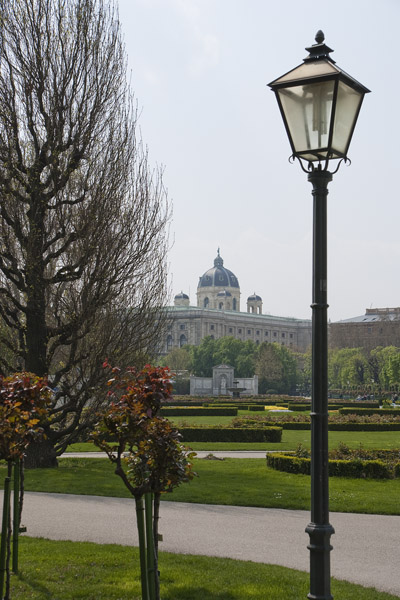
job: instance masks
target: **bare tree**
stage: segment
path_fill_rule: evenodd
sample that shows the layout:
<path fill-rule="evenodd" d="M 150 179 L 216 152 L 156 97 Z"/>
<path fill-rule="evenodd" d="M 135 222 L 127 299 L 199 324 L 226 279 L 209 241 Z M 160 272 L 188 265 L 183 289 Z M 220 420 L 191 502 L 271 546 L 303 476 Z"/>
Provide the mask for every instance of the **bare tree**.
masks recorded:
<path fill-rule="evenodd" d="M 99 400 L 97 391 L 103 382 L 102 363 L 106 356 L 118 364 L 139 363 L 154 352 L 163 324 L 162 309 L 166 301 L 166 260 L 169 211 L 161 170 L 150 170 L 147 153 L 137 134 L 137 111 L 126 77 L 126 58 L 116 8 L 105 0 L 9 0 L 1 6 L 2 19 L 0 81 L 0 314 L 4 322 L 0 330 L 0 342 L 5 350 L 0 357 L 1 371 L 8 373 L 22 367 L 41 376 L 47 374 L 56 393 L 52 413 L 53 422 L 47 431 L 47 453 L 42 445 L 37 456 L 31 448 L 32 465 L 56 463 L 56 457 L 90 422 Z"/>

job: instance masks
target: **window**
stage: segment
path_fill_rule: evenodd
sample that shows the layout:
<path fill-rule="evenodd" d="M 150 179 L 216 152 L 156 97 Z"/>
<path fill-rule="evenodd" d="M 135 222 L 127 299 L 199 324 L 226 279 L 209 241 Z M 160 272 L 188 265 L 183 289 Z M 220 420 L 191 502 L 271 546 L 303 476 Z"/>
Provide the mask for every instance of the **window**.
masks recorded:
<path fill-rule="evenodd" d="M 185 335 L 183 333 L 180 337 L 180 347 L 182 347 L 187 344 L 187 339 Z"/>
<path fill-rule="evenodd" d="M 208 308 L 209 304 L 209 300 L 208 297 L 206 297 L 203 302 L 204 306 L 204 308 Z"/>
<path fill-rule="evenodd" d="M 269 332 L 267 331 L 265 331 L 265 336 L 266 338 L 269 334 Z"/>
<path fill-rule="evenodd" d="M 240 334 L 242 333 L 242 329 L 240 327 L 238 330 L 239 335 Z"/>
<path fill-rule="evenodd" d="M 274 334 L 274 337 L 277 337 L 277 332 L 274 332 L 273 336 Z"/>
<path fill-rule="evenodd" d="M 220 302 L 219 305 L 219 309 L 222 310 L 223 308 L 223 302 Z"/>
<path fill-rule="evenodd" d="M 256 332 L 256 335 L 259 335 L 260 333 L 260 332 L 258 329 Z"/>
<path fill-rule="evenodd" d="M 293 339 L 293 333 L 290 333 L 290 339 Z"/>
<path fill-rule="evenodd" d="M 283 331 L 281 335 L 282 335 L 282 338 L 285 338 L 285 334 Z"/>
<path fill-rule="evenodd" d="M 237 308 L 237 301 L 235 297 L 233 300 L 233 310 L 235 310 L 236 312 Z"/>
<path fill-rule="evenodd" d="M 249 336 L 251 333 L 251 329 L 248 329 L 247 332 Z"/>
<path fill-rule="evenodd" d="M 168 335 L 167 338 L 167 350 L 170 350 L 172 347 L 173 343 L 173 339 L 171 335 Z"/>
<path fill-rule="evenodd" d="M 231 326 L 229 329 L 229 333 L 233 333 L 233 329 Z"/>
<path fill-rule="evenodd" d="M 210 325 L 210 330 L 214 330 L 215 328 L 215 326 L 214 325 Z"/>
<path fill-rule="evenodd" d="M 180 326 L 180 330 L 185 330 L 185 324 L 181 324 Z"/>

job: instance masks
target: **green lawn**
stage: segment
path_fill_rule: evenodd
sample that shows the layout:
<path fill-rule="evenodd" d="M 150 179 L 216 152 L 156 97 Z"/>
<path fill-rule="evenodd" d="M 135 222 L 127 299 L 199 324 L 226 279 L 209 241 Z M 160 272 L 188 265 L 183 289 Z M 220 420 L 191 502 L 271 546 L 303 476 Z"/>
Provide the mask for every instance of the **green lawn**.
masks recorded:
<path fill-rule="evenodd" d="M 278 472 L 266 467 L 265 461 L 260 459 L 227 459 L 223 461 L 212 461 L 201 459 L 195 459 L 195 469 L 200 476 L 189 483 L 183 485 L 172 493 L 162 496 L 164 500 L 229 505 L 268 507 L 310 510 L 310 476 Z M 88 459 L 62 458 L 58 469 L 28 470 L 25 475 L 25 487 L 27 491 L 55 492 L 120 497 L 129 497 L 129 494 L 118 476 L 113 473 L 113 467 L 107 459 Z M 385 480 L 330 478 L 330 511 L 382 514 L 400 514 L 400 479 Z M 0 468 L 0 483 L 4 480 L 5 466 Z"/>
<path fill-rule="evenodd" d="M 137 549 L 115 545 L 99 545 L 91 543 L 61 542 L 31 538 L 20 538 L 20 573 L 11 577 L 11 598 L 21 600 L 141 600 Z M 306 597 L 309 590 L 309 577 L 307 573 L 281 567 L 221 558 L 160 553 L 161 588 L 162 600 L 298 600 Z M 334 597 L 349 600 L 396 600 L 397 596 L 332 579 L 332 593 Z"/>
<path fill-rule="evenodd" d="M 281 443 L 246 443 L 224 442 L 196 442 L 186 444 L 195 450 L 207 450 L 211 451 L 224 450 L 295 450 L 299 443 L 310 449 L 310 431 L 304 430 L 283 430 L 282 439 Z M 374 448 L 387 449 L 400 447 L 400 431 L 382 432 L 362 432 L 340 431 L 331 431 L 329 434 L 329 448 L 333 449 L 341 442 L 352 448 L 357 448 L 361 445 L 366 448 Z M 68 449 L 68 452 L 75 452 L 98 451 L 99 449 L 91 443 L 72 444 Z"/>

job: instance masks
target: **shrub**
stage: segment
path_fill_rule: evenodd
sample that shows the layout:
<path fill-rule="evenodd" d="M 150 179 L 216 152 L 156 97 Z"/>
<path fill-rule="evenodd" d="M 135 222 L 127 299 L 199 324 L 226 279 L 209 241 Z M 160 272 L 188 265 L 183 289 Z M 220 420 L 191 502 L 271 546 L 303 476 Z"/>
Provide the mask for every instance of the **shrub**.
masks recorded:
<path fill-rule="evenodd" d="M 329 475 L 341 477 L 385 479 L 400 476 L 400 464 L 399 460 L 400 452 L 397 450 L 391 450 L 387 451 L 383 450 L 372 451 L 363 449 L 351 450 L 346 445 L 341 445 L 338 449 L 334 450 L 329 453 Z M 310 469 L 311 461 L 307 454 L 307 450 L 303 449 L 300 444 L 295 453 L 267 453 L 267 465 L 272 468 L 285 472 L 305 474 L 310 474 Z"/>

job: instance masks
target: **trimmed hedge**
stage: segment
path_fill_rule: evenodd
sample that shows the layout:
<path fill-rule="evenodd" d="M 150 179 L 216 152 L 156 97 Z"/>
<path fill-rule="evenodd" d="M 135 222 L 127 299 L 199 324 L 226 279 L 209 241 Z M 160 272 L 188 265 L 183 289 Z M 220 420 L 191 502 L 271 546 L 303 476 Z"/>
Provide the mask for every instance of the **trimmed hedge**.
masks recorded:
<path fill-rule="evenodd" d="M 252 405 L 248 405 L 248 410 L 251 411 L 255 412 L 258 411 L 265 411 L 264 406 L 256 405 L 250 404 Z"/>
<path fill-rule="evenodd" d="M 387 479 L 393 476 L 390 468 L 381 460 L 367 460 L 355 459 L 353 460 L 329 460 L 329 476 L 361 478 Z M 308 458 L 302 458 L 291 455 L 276 453 L 269 453 L 266 455 L 267 465 L 268 466 L 277 470 L 292 473 L 310 475 L 311 460 Z M 395 473 L 400 472 L 400 462 L 395 466 Z"/>
<path fill-rule="evenodd" d="M 371 410 L 370 414 L 374 414 L 377 412 L 382 412 L 379 408 L 379 403 L 364 403 L 360 402 L 354 403 L 343 403 L 337 401 L 333 402 L 328 402 L 328 410 L 342 410 L 346 411 L 346 415 L 349 412 L 357 414 L 369 414 L 365 412 L 358 413 L 357 411 Z M 298 411 L 304 411 L 311 410 L 311 401 L 308 403 L 303 403 L 289 402 L 288 406 L 289 410 Z M 390 410 L 390 409 L 385 409 L 383 410 Z M 392 411 L 397 409 L 391 409 Z M 400 408 L 398 410 L 400 413 Z"/>
<path fill-rule="evenodd" d="M 382 415 L 395 415 L 400 416 L 400 408 L 388 408 L 390 409 L 384 408 L 381 409 L 377 408 L 349 408 L 345 407 L 340 409 L 338 413 L 345 415 L 352 414 L 364 416 L 362 415 L 373 415 L 377 414 Z"/>
<path fill-rule="evenodd" d="M 288 405 L 288 409 L 292 411 L 310 411 L 311 409 L 311 403 L 307 404 L 302 404 L 290 403 L 289 401 Z"/>
<path fill-rule="evenodd" d="M 339 400 L 335 400 L 333 403 L 338 405 L 343 408 L 349 407 L 362 408 L 379 408 L 380 405 L 379 402 L 373 401 L 364 401 L 366 402 L 361 401 L 357 401 L 355 400 L 351 402 L 342 402 Z M 330 401 L 328 401 L 328 406 L 330 405 Z"/>
<path fill-rule="evenodd" d="M 332 431 L 367 431 L 365 432 L 374 431 L 400 431 L 400 423 L 387 422 L 389 423 L 358 423 L 328 424 L 328 429 Z"/>
<path fill-rule="evenodd" d="M 367 432 L 371 431 L 400 431 L 400 423 L 332 423 L 328 423 L 328 431 L 363 431 Z M 296 422 L 274 421 L 262 421 L 262 424 L 266 426 L 277 426 L 287 430 L 311 430 L 311 422 Z M 255 423 L 259 424 L 259 421 L 252 421 Z M 250 424 L 251 420 L 250 419 L 246 421 Z"/>
<path fill-rule="evenodd" d="M 235 428 L 213 427 L 183 427 L 178 429 L 183 438 L 183 442 L 264 442 L 277 443 L 281 442 L 282 436 L 282 428 L 278 427 L 250 428 Z"/>
<path fill-rule="evenodd" d="M 218 408 L 208 407 L 167 407 L 163 406 L 160 412 L 161 416 L 165 417 L 180 416 L 237 416 L 238 412 L 238 408 L 226 408 L 222 407 Z"/>
<path fill-rule="evenodd" d="M 310 411 L 311 409 L 311 403 L 307 404 L 303 404 L 289 403 L 288 408 L 293 411 Z M 343 404 L 339 403 L 328 403 L 328 410 L 352 410 L 343 407 Z M 371 410 L 375 410 L 373 406 Z M 377 408 L 379 411 L 379 406 Z M 356 411 L 359 408 L 357 407 Z M 363 410 L 365 409 L 360 409 Z"/>

